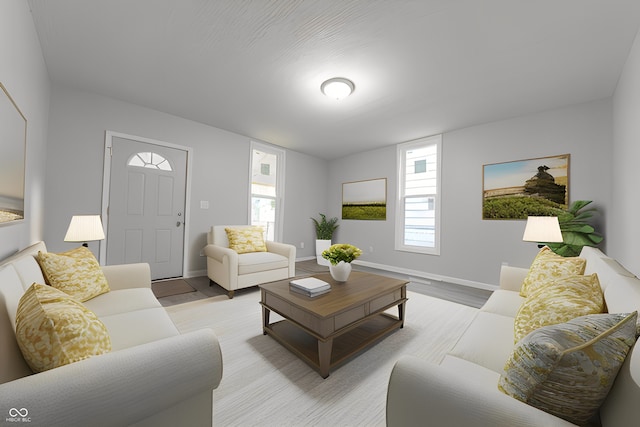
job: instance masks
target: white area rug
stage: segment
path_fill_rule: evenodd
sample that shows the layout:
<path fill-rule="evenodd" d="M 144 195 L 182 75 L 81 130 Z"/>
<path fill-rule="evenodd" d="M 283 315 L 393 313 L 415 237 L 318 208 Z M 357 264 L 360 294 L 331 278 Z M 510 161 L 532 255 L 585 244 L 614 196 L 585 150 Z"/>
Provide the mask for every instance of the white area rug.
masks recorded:
<path fill-rule="evenodd" d="M 395 332 L 335 370 L 324 380 L 311 368 L 271 338 L 262 334 L 260 294 L 258 290 L 241 293 L 231 300 L 224 296 L 177 305 L 166 308 L 180 331 L 186 332 L 202 328 L 211 328 L 217 334 L 223 354 L 224 371 L 221 384 L 214 393 L 214 426 L 384 426 L 387 383 L 395 361 L 402 355 L 410 354 L 438 363 L 459 338 L 478 311 L 474 308 L 415 293 L 409 291 L 404 328 Z M 272 322 L 278 320 L 279 316 L 272 314 Z"/>

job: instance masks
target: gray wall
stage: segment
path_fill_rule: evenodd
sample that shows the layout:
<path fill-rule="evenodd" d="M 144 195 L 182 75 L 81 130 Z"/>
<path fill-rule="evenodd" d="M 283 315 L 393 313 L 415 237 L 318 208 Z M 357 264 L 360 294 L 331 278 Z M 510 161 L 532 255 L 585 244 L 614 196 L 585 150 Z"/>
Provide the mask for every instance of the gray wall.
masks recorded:
<path fill-rule="evenodd" d="M 637 35 L 614 95 L 614 120 L 613 175 L 611 215 L 608 219 L 609 239 L 609 255 L 614 257 L 635 274 L 640 276 L 640 222 L 638 218 L 640 210 L 640 200 L 638 186 L 640 182 L 640 170 L 639 165 L 640 155 L 640 35 Z"/>
<path fill-rule="evenodd" d="M 443 152 L 443 189 L 442 252 L 439 257 L 396 252 L 393 248 L 396 184 L 395 145 L 329 162 L 287 150 L 287 166 L 284 240 L 297 246 L 299 258 L 312 257 L 314 237 L 310 219 L 322 211 L 339 217 L 342 182 L 386 177 L 388 186 L 388 218 L 385 222 L 342 221 L 335 240 L 357 244 L 365 250 L 363 261 L 485 283 L 496 284 L 500 262 L 527 266 L 536 251 L 535 245 L 521 241 L 523 221 L 481 221 L 482 164 L 566 153 L 571 153 L 571 199 L 593 199 L 604 215 L 599 222 L 606 239 L 605 251 L 621 260 L 625 266 L 640 275 L 640 242 L 632 237 L 640 235 L 636 214 L 640 202 L 635 195 L 640 173 L 638 166 L 640 131 L 640 42 L 636 40 L 612 101 L 605 100 L 444 133 Z M 72 246 L 62 241 L 71 215 L 100 211 L 104 138 L 105 129 L 193 147 L 195 156 L 192 184 L 188 272 L 204 271 L 204 260 L 198 256 L 210 224 L 246 221 L 249 138 L 116 100 L 55 86 L 52 95 L 46 69 L 27 3 L 21 0 L 3 0 L 0 6 L 0 77 L 28 120 L 26 197 L 25 204 L 27 219 L 19 224 L 0 226 L 0 257 L 4 257 L 37 240 L 44 239 L 52 250 L 64 250 Z M 210 200 L 210 210 L 200 210 L 199 200 Z"/>
<path fill-rule="evenodd" d="M 47 129 L 49 101 L 49 82 L 37 35 L 27 2 L 23 0 L 2 0 L 0 6 L 0 80 L 6 87 L 13 99 L 27 119 L 27 138 L 25 196 L 25 221 L 0 226 L 0 259 L 9 255 L 38 240 L 42 240 L 44 216 L 44 189 Z"/>
<path fill-rule="evenodd" d="M 536 244 L 521 241 L 525 221 L 482 221 L 481 216 L 482 192 L 482 168 L 484 164 L 503 162 L 570 153 L 570 200 L 589 199 L 606 215 L 606 207 L 611 205 L 611 144 L 612 132 L 610 99 L 594 102 L 472 127 L 445 133 L 443 137 L 442 160 L 442 235 L 440 256 L 407 253 L 394 250 L 394 228 L 397 178 L 395 147 L 388 147 L 332 161 L 329 168 L 329 213 L 340 216 L 341 184 L 345 182 L 386 177 L 388 185 L 387 200 L 387 221 L 340 221 L 338 240 L 355 244 L 365 251 L 360 260 L 370 263 L 388 265 L 433 275 L 492 285 L 497 284 L 501 262 L 519 266 L 528 266 L 537 251 Z M 600 230 L 605 233 L 604 220 L 600 219 Z"/>
<path fill-rule="evenodd" d="M 56 251 L 69 249 L 77 244 L 62 242 L 72 214 L 101 213 L 104 141 L 106 130 L 154 139 L 193 148 L 194 160 L 192 167 L 191 205 L 187 246 L 190 255 L 185 275 L 203 274 L 206 268 L 205 259 L 199 255 L 206 242 L 206 234 L 212 224 L 247 224 L 250 138 L 202 124 L 101 96 L 54 85 L 52 92 L 46 194 L 47 217 L 45 225 L 45 240 L 50 250 Z M 314 255 L 312 228 L 309 218 L 326 205 L 326 161 L 288 150 L 286 156 L 285 222 L 284 241 L 299 246 L 301 241 L 305 243 L 305 249 L 298 249 L 298 257 Z M 200 200 L 209 200 L 210 208 L 206 210 L 200 209 Z M 93 242 L 89 245 L 94 252 L 98 253 L 98 242 Z"/>

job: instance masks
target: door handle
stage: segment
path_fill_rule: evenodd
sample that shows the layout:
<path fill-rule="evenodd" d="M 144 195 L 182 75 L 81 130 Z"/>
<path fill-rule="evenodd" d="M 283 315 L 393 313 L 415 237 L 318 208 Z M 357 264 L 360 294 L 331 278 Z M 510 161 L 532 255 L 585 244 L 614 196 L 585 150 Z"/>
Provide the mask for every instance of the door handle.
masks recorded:
<path fill-rule="evenodd" d="M 181 226 L 179 225 L 183 224 L 179 221 L 177 221 L 176 226 L 179 227 Z"/>

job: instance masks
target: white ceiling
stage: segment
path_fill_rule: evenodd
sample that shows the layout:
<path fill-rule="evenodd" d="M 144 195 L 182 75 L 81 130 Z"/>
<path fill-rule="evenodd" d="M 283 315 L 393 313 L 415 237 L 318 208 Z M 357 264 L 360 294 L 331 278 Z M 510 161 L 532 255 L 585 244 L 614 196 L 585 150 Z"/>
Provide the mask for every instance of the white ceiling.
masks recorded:
<path fill-rule="evenodd" d="M 329 159 L 472 125 L 611 96 L 640 24 L 640 0 L 255 0 L 29 0 L 52 82 L 90 91 L 210 125 L 309 154 Z M 357 88 L 351 97 L 341 101 L 330 100 L 320 93 L 320 84 L 326 79 L 338 76 L 353 80 Z"/>

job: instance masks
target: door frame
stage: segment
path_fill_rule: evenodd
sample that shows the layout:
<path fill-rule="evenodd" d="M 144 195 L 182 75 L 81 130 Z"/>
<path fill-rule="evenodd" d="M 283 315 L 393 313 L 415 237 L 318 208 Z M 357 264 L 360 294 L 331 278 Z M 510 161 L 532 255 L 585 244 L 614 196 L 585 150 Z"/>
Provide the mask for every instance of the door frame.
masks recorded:
<path fill-rule="evenodd" d="M 144 137 L 106 130 L 105 135 L 102 201 L 102 207 L 101 212 L 106 235 L 108 235 L 108 211 L 110 190 L 111 152 L 113 137 L 133 140 L 139 142 L 185 151 L 187 155 L 186 160 L 186 181 L 184 215 L 183 258 L 182 275 L 186 277 L 189 255 L 190 255 L 188 241 L 190 222 L 190 211 L 192 164 L 193 154 L 193 148 L 167 142 Z M 101 265 L 105 265 L 107 252 L 106 247 L 107 243 L 105 238 L 99 242 L 99 260 Z"/>

